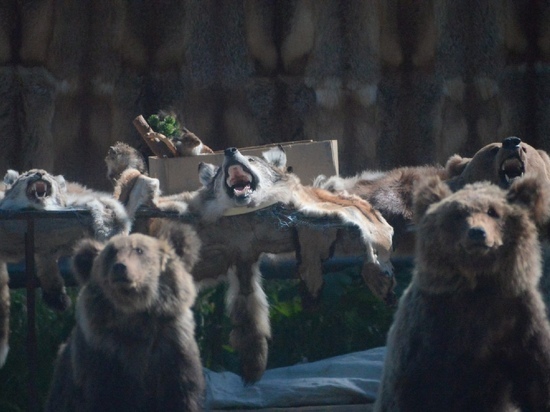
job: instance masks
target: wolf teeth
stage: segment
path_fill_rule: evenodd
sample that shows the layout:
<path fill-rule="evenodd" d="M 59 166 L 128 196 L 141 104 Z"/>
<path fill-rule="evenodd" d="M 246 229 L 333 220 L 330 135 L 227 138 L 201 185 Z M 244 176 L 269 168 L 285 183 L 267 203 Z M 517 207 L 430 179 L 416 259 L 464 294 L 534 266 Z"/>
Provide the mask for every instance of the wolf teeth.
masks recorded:
<path fill-rule="evenodd" d="M 233 188 L 234 195 L 238 197 L 244 196 L 248 196 L 252 191 L 250 185 L 247 185 L 241 189 L 237 188 Z"/>

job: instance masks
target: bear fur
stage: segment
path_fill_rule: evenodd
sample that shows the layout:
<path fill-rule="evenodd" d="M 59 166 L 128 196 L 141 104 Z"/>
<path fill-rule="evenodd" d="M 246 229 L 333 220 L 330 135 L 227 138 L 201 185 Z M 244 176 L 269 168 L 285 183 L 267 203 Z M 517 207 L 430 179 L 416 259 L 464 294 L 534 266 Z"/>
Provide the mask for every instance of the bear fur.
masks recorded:
<path fill-rule="evenodd" d="M 454 193 L 438 178 L 428 178 L 415 189 L 415 220 L 417 224 L 416 266 L 412 281 L 402 297 L 388 336 L 386 357 L 375 411 L 469 411 L 550 410 L 550 326 L 543 301 L 537 287 L 541 272 L 541 259 L 537 223 L 547 218 L 549 188 L 533 178 L 519 179 L 507 191 L 486 182 L 469 185 Z"/>
<path fill-rule="evenodd" d="M 192 224 L 201 240 L 201 257 L 191 272 L 195 281 L 202 285 L 224 279 L 228 279 L 227 306 L 233 327 L 230 338 L 233 348 L 239 353 L 242 377 L 247 384 L 261 379 L 267 364 L 268 344 L 271 334 L 268 303 L 261 284 L 260 259 L 266 254 L 296 254 L 297 272 L 311 297 L 317 298 L 323 284 L 322 263 L 331 256 L 346 255 L 361 255 L 364 259 L 362 274 L 367 285 L 375 295 L 393 304 L 395 279 L 390 259 L 392 228 L 370 204 L 357 196 L 332 194 L 324 190 L 302 185 L 299 178 L 286 170 L 286 155 L 281 147 L 275 147 L 262 153 L 262 157 L 243 155 L 235 148 L 226 148 L 221 166 L 203 163 L 199 167 L 199 177 L 203 185 L 198 191 L 161 196 L 158 180 L 143 175 L 131 168 L 123 172 L 115 189 L 116 197 L 125 204 L 129 215 L 133 217 L 142 205 L 173 213 L 172 219 L 153 219 L 146 233 L 154 236 L 165 235 L 181 244 L 177 239 L 179 230 L 174 225 L 179 220 Z"/>
<path fill-rule="evenodd" d="M 447 179 L 447 170 L 440 165 L 427 166 L 405 167 L 396 168 L 386 171 L 365 171 L 352 177 L 347 178 L 336 176 L 327 178 L 321 174 L 315 179 L 314 186 L 336 193 L 345 193 L 358 196 L 370 203 L 384 218 L 393 228 L 393 256 L 400 255 L 410 256 L 414 251 L 413 210 L 413 189 L 416 182 L 427 176 L 438 176 L 442 179 Z"/>
<path fill-rule="evenodd" d="M 446 163 L 446 169 L 450 180 L 449 184 L 455 191 L 467 184 L 482 181 L 488 181 L 506 189 L 517 178 L 525 176 L 540 178 L 547 182 L 550 178 L 550 158 L 546 152 L 521 141 L 520 137 L 508 136 L 501 142 L 495 142 L 484 146 L 475 153 L 473 157 L 463 157 L 457 154 L 450 157 Z"/>
<path fill-rule="evenodd" d="M 194 337 L 195 325 L 191 308 L 195 301 L 196 291 L 190 274 L 167 241 L 140 234 L 114 236 L 106 245 L 90 239 L 82 240 L 74 251 L 73 262 L 74 271 L 81 288 L 76 307 L 76 324 L 67 342 L 61 347 L 55 368 L 52 384 L 46 406 L 46 411 L 201 411 L 204 381 L 198 347 Z"/>
<path fill-rule="evenodd" d="M 481 181 L 488 181 L 507 189 L 514 180 L 526 176 L 531 176 L 543 182 L 548 182 L 550 178 L 550 158 L 546 151 L 534 147 L 522 141 L 517 137 L 511 136 L 506 138 L 500 143 L 495 142 L 483 147 L 471 158 L 454 155 L 447 162 L 446 167 L 449 177 L 448 183 L 453 190 L 458 190 L 466 184 Z M 539 228 L 543 250 L 543 274 L 540 285 L 547 307 L 550 303 L 550 222 L 543 222 Z"/>

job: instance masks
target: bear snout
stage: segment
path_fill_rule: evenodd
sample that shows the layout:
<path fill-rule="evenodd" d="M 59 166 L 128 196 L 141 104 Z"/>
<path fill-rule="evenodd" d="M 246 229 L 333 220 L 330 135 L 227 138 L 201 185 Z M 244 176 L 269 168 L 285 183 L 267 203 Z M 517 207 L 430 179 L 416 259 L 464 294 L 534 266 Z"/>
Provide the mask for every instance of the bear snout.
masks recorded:
<path fill-rule="evenodd" d="M 484 244 L 486 239 L 487 239 L 487 234 L 484 228 L 480 227 L 473 227 L 468 230 L 468 238 L 470 241 L 482 243 Z"/>
<path fill-rule="evenodd" d="M 131 281 L 128 276 L 128 272 L 127 267 L 124 263 L 120 262 L 116 262 L 113 266 L 111 270 L 111 279 L 113 282 L 120 283 L 130 283 Z"/>
<path fill-rule="evenodd" d="M 471 226 L 466 232 L 461 243 L 466 253 L 471 254 L 476 254 L 480 253 L 485 254 L 495 245 L 492 238 L 482 226 Z"/>

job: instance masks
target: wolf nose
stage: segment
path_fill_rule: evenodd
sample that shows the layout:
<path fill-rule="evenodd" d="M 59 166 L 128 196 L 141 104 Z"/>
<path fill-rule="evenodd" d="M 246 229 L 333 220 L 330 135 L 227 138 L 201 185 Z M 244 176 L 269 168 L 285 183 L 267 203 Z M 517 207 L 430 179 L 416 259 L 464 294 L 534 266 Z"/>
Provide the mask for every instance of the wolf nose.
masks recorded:
<path fill-rule="evenodd" d="M 224 153 L 226 157 L 230 157 L 234 156 L 237 152 L 238 151 L 237 148 L 233 147 L 232 147 L 225 149 Z"/>
<path fill-rule="evenodd" d="M 518 148 L 521 142 L 521 140 L 519 137 L 511 136 L 513 137 L 508 137 L 503 140 L 502 144 L 503 148 L 507 149 L 511 149 Z"/>
<path fill-rule="evenodd" d="M 469 229 L 468 234 L 469 239 L 473 240 L 474 241 L 484 241 L 486 238 L 486 233 L 484 229 L 479 227 L 474 227 Z"/>
<path fill-rule="evenodd" d="M 127 270 L 126 266 L 122 263 L 118 263 L 114 264 L 112 268 L 112 280 L 115 282 L 128 282 Z"/>

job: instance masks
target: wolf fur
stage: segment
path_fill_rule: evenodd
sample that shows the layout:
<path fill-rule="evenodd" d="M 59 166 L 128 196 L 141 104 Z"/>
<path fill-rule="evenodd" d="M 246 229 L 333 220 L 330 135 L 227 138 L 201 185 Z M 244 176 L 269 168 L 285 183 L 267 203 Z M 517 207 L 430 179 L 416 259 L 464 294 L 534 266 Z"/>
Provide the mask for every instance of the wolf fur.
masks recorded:
<path fill-rule="evenodd" d="M 371 204 L 375 209 L 379 211 L 386 220 L 393 228 L 394 232 L 393 239 L 393 255 L 412 255 L 414 251 L 413 208 L 413 195 L 414 185 L 420 180 L 429 176 L 439 176 L 442 180 L 447 178 L 447 170 L 441 166 L 429 166 L 404 167 L 383 171 L 366 170 L 352 177 L 346 177 L 334 176 L 328 177 L 321 175 L 316 178 L 313 185 L 334 193 L 346 193 L 359 196 Z"/>
<path fill-rule="evenodd" d="M 40 219 L 35 221 L 35 251 L 36 272 L 42 291 L 42 295 L 46 304 L 53 309 L 64 310 L 70 305 L 71 301 L 65 290 L 64 282 L 58 269 L 58 258 L 71 255 L 74 244 L 83 237 L 90 236 L 102 241 L 121 233 L 130 233 L 131 222 L 122 204 L 113 199 L 111 195 L 91 190 L 76 183 L 68 182 L 60 175 L 54 176 L 41 169 L 32 169 L 21 174 L 13 170 L 8 171 L 4 179 L 5 191 L 1 193 L 0 210 L 6 213 L 17 210 L 69 211 L 75 209 L 84 209 L 90 211 L 90 217 L 83 217 L 81 221 L 52 219 Z M 25 258 L 25 249 L 24 224 L 16 220 L 1 220 L 0 225 L 0 296 L 2 300 L 0 304 L 0 355 L 7 352 L 9 312 L 9 295 L 6 262 L 18 262 Z"/>
<path fill-rule="evenodd" d="M 364 257 L 363 275 L 367 284 L 379 298 L 391 301 L 393 296 L 393 269 L 389 260 L 391 245 L 392 228 L 372 206 L 358 197 L 336 195 L 317 188 L 303 186 L 295 175 L 285 172 L 286 156 L 281 147 L 275 147 L 259 157 L 242 155 L 236 148 L 226 149 L 223 164 L 218 166 L 202 163 L 198 170 L 203 187 L 196 191 L 162 197 L 155 189 L 154 179 L 136 176 L 135 171 L 128 171 L 130 182 L 140 179 L 135 185 L 145 196 L 140 201 L 164 211 L 179 213 L 179 218 L 193 224 L 201 240 L 201 257 L 191 273 L 198 283 L 211 283 L 227 276 L 230 284 L 227 300 L 229 315 L 234 325 L 230 340 L 240 354 L 243 379 L 247 382 L 257 381 L 264 372 L 267 359 L 268 340 L 271 336 L 267 302 L 262 289 L 259 260 L 263 254 L 297 253 L 298 271 L 312 295 L 317 296 L 322 285 L 321 262 L 334 254 L 358 254 Z M 149 234 L 155 235 L 173 223 L 167 219 L 154 219 L 149 228 Z"/>

